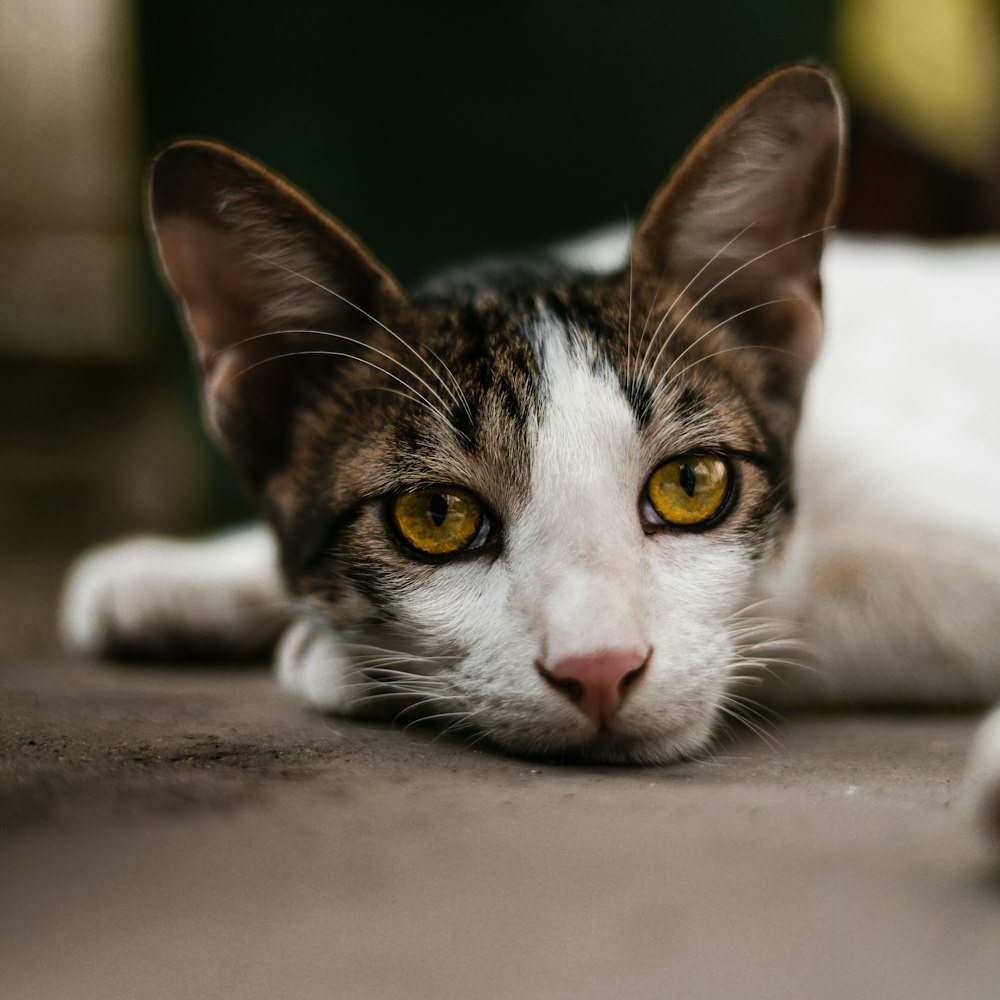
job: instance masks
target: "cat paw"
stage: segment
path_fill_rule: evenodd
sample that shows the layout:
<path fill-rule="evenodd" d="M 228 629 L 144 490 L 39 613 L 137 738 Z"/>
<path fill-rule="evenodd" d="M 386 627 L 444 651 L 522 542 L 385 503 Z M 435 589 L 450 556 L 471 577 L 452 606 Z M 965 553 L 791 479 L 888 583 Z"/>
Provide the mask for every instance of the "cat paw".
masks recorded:
<path fill-rule="evenodd" d="M 300 617 L 289 626 L 282 637 L 276 652 L 276 673 L 281 686 L 311 707 L 322 711 L 344 713 L 351 700 L 351 689 L 347 683 L 350 667 L 341 649 L 337 635 L 327 623 L 307 617 Z"/>
<path fill-rule="evenodd" d="M 63 590 L 59 619 L 61 637 L 67 648 L 88 655 L 132 659 L 229 659 L 255 655 L 271 646 L 290 617 L 289 602 L 278 573 L 275 544 L 269 533 L 259 528 L 191 542 L 153 536 L 137 537 L 85 552 L 70 568 Z"/>

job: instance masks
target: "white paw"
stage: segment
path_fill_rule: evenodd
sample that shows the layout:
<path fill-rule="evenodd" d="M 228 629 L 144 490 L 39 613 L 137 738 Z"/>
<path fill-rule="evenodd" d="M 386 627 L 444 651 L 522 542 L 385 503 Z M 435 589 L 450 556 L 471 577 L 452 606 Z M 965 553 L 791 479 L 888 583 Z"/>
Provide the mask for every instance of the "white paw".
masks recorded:
<path fill-rule="evenodd" d="M 113 655 L 158 658 L 178 656 L 239 656 L 258 651 L 272 643 L 289 617 L 289 602 L 277 569 L 276 546 L 270 534 L 261 528 L 192 542 L 149 536 L 130 539 L 84 553 L 71 567 L 64 586 L 60 612 L 60 630 L 64 643 L 71 649 L 91 655 Z"/>
<path fill-rule="evenodd" d="M 295 620 L 284 633 L 277 649 L 276 670 L 280 685 L 312 707 L 325 711 L 344 713 L 359 692 L 352 683 L 353 672 L 341 649 L 337 635 L 328 624 L 308 617 L 302 617 Z"/>

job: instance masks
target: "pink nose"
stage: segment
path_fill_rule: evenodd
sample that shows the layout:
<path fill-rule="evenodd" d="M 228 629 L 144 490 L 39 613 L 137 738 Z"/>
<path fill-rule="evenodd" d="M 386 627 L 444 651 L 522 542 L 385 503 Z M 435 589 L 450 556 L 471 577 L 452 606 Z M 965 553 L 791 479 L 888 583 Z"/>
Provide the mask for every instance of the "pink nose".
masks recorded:
<path fill-rule="evenodd" d="M 644 653 L 632 650 L 604 650 L 596 653 L 566 657 L 547 667 L 539 661 L 535 663 L 539 673 L 550 685 L 570 699 L 600 729 L 606 728 L 621 707 L 628 692 L 647 667 L 652 651 Z"/>

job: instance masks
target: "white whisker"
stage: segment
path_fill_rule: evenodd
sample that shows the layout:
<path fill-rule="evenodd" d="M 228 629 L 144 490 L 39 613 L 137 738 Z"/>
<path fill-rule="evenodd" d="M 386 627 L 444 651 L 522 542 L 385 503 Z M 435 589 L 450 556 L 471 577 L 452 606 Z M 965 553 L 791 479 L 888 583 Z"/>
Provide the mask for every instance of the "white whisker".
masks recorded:
<path fill-rule="evenodd" d="M 766 301 L 736 312 L 700 335 L 673 359 L 659 380 L 658 387 L 663 386 L 667 381 L 675 366 L 692 350 L 706 339 L 733 321 L 752 312 L 777 304 L 793 301 L 787 298 Z M 655 369 L 669 340 L 664 342 L 651 365 L 651 371 Z M 711 357 L 717 357 L 727 351 L 721 350 L 714 353 Z M 694 363 L 684 368 L 681 374 L 687 372 Z M 745 347 L 758 345 L 739 345 Z M 782 353 L 791 353 L 786 350 Z"/>
<path fill-rule="evenodd" d="M 454 391 L 426 359 L 411 345 L 403 338 L 381 321 L 361 307 L 340 293 L 305 275 L 271 258 L 256 254 L 257 258 L 309 283 L 318 289 L 334 297 L 359 313 L 374 323 L 408 350 L 432 373 L 442 386 L 445 391 L 452 395 L 453 402 L 459 405 L 459 399 L 454 395 Z M 458 384 L 453 374 L 446 368 L 452 379 Z"/>
<path fill-rule="evenodd" d="M 750 223 L 745 228 L 738 232 L 706 261 L 677 294 L 653 331 L 640 363 L 640 369 L 648 370 L 649 353 L 664 323 L 673 311 L 677 304 L 701 276 L 723 253 L 752 228 L 755 223 Z M 666 338 L 668 342 L 688 314 L 686 314 Z M 699 299 L 695 307 L 703 300 Z M 652 301 L 656 302 L 656 295 Z"/>
<path fill-rule="evenodd" d="M 798 361 L 803 360 L 800 356 L 789 350 L 770 345 L 754 344 L 746 344 L 728 347 L 697 359 L 685 366 L 677 377 L 679 378 L 698 365 L 725 354 L 740 351 L 765 351 L 783 354 Z"/>
<path fill-rule="evenodd" d="M 329 331 L 311 328 L 288 328 L 266 331 L 252 335 L 225 347 L 216 352 L 216 356 L 233 349 L 261 339 L 298 334 L 307 334 L 344 341 L 369 351 L 396 365 L 426 389 L 429 394 L 441 405 L 443 411 L 447 409 L 447 403 L 432 385 L 395 356 L 354 337 Z M 471 422 L 471 413 L 463 394 L 461 402 Z M 459 405 L 459 401 L 452 395 L 452 401 Z"/>
<path fill-rule="evenodd" d="M 747 706 L 727 695 L 719 704 L 719 711 L 748 729 L 756 736 L 772 751 L 781 750 L 781 743 L 776 737 L 753 718 L 748 717 L 749 710 Z M 770 725 L 772 720 L 763 719 Z"/>
<path fill-rule="evenodd" d="M 312 355 L 338 357 L 362 363 L 394 380 L 408 391 L 408 398 L 424 407 L 449 427 L 458 437 L 467 439 L 467 435 L 453 424 L 445 413 L 440 410 L 414 388 L 394 374 L 368 360 L 343 352 L 310 349 L 277 354 L 253 363 L 231 376 L 231 379 L 235 379 L 266 363 L 287 358 Z"/>
<path fill-rule="evenodd" d="M 631 226 L 628 226 L 628 261 L 629 273 L 628 296 L 628 306 L 626 330 L 626 342 L 625 375 L 626 384 L 631 384 L 632 375 L 631 370 L 631 350 L 632 326 L 634 257 Z"/>
<path fill-rule="evenodd" d="M 832 227 L 827 226 L 804 234 L 781 243 L 750 258 L 729 271 L 696 299 L 670 331 L 663 346 L 669 343 L 684 323 L 705 300 L 739 273 L 768 256 L 800 241 L 831 231 Z M 706 263 L 686 288 L 690 286 L 697 278 L 722 252 L 751 227 L 749 226 L 731 240 Z M 651 346 L 666 317 L 663 316 L 650 342 Z M 644 368 L 648 361 L 648 348 L 643 361 Z"/>

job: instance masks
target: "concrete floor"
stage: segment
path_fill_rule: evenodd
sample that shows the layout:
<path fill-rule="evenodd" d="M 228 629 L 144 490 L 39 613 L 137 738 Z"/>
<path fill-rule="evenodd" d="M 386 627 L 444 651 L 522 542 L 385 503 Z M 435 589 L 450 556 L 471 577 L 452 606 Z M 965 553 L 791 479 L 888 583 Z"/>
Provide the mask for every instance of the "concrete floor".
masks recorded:
<path fill-rule="evenodd" d="M 970 716 L 802 716 L 777 725 L 772 746 L 749 734 L 707 761 L 662 768 L 577 768 L 515 760 L 408 731 L 322 719 L 284 700 L 263 670 L 125 668 L 42 657 L 9 663 L 0 673 L 0 995 L 5 1000 L 342 998 L 722 998 L 980 998 L 996 996 L 1000 979 L 1000 880 L 959 815 L 957 785 L 975 718 Z"/>

